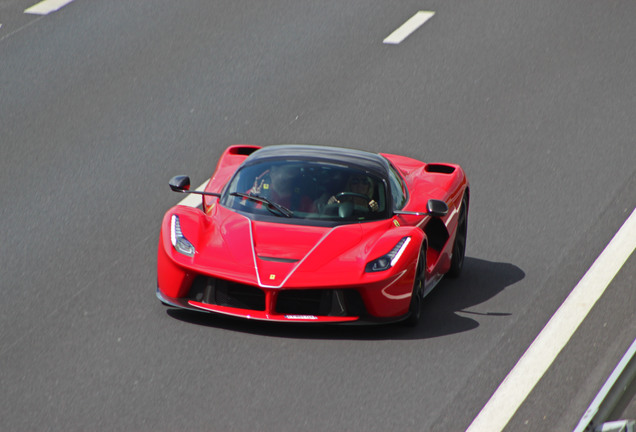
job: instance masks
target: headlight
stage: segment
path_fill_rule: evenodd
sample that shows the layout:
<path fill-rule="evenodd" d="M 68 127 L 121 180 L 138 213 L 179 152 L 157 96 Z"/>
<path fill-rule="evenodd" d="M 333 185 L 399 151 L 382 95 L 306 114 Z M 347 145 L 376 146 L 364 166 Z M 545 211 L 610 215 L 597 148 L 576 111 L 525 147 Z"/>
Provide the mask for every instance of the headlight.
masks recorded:
<path fill-rule="evenodd" d="M 368 263 L 365 268 L 365 272 L 375 272 L 387 270 L 395 265 L 401 256 L 406 247 L 409 243 L 411 239 L 410 237 L 403 237 L 391 250 L 390 252 Z"/>
<path fill-rule="evenodd" d="M 174 248 L 179 252 L 190 257 L 194 256 L 195 251 L 194 247 L 183 235 L 180 224 L 178 215 L 172 215 L 171 220 L 171 242 Z"/>

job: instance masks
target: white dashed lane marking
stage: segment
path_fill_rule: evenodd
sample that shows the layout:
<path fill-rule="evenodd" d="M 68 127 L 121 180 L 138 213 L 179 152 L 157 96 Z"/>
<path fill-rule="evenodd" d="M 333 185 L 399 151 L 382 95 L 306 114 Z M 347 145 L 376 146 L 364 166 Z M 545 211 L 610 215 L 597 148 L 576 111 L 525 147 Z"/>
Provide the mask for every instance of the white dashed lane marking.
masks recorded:
<path fill-rule="evenodd" d="M 418 11 L 415 15 L 405 22 L 405 23 L 384 39 L 383 44 L 399 44 L 422 25 L 432 17 L 436 13 L 431 11 Z"/>
<path fill-rule="evenodd" d="M 24 10 L 24 13 L 30 14 L 41 15 L 46 15 L 50 13 L 58 10 L 75 0 L 44 0 Z"/>

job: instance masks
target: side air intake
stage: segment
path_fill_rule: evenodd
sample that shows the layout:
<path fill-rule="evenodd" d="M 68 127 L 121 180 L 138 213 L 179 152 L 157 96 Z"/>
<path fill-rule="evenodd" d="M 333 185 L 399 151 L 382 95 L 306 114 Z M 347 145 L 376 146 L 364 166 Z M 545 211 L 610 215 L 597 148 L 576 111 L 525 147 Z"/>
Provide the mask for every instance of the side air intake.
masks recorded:
<path fill-rule="evenodd" d="M 455 171 L 455 167 L 450 165 L 435 163 L 431 163 L 433 164 L 427 164 L 425 168 L 426 173 L 427 172 L 434 173 L 451 174 Z"/>
<path fill-rule="evenodd" d="M 231 155 L 235 155 L 248 156 L 252 153 L 260 148 L 259 146 L 245 145 L 237 145 L 230 147 L 227 152 Z"/>

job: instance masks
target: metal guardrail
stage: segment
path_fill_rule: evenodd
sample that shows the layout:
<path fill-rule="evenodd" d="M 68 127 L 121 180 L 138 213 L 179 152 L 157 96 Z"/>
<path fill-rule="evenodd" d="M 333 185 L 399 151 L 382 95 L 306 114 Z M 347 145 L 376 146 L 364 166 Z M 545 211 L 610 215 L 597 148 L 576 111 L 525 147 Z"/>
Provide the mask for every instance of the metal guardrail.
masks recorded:
<path fill-rule="evenodd" d="M 635 432 L 635 420 L 621 420 L 619 421 L 607 422 L 602 424 L 598 427 L 594 428 L 595 431 L 602 432 Z"/>
<path fill-rule="evenodd" d="M 630 384 L 636 377 L 636 339 L 635 339 L 599 392 L 579 422 L 573 432 L 636 432 L 636 420 L 624 420 L 607 422 L 608 418 L 621 400 Z"/>

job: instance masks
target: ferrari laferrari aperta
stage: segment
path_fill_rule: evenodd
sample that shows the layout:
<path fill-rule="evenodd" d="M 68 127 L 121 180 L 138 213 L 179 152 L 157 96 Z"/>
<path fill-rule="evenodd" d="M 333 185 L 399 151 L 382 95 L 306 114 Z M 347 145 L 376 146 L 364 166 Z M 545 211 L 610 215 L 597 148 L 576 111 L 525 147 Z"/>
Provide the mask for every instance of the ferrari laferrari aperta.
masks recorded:
<path fill-rule="evenodd" d="M 175 206 L 168 211 L 162 221 L 158 249 L 157 298 L 168 306 L 258 320 L 303 323 L 379 323 L 401 321 L 415 326 L 421 315 L 423 299 L 445 275 L 455 277 L 460 274 L 464 260 L 469 204 L 469 185 L 462 167 L 447 163 L 427 163 L 403 156 L 332 147 L 299 145 L 255 146 L 239 145 L 229 147 L 222 155 L 214 173 L 203 191 L 190 191 L 190 178 L 178 175 L 169 181 L 175 192 L 201 194 L 201 207 Z"/>

